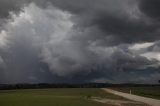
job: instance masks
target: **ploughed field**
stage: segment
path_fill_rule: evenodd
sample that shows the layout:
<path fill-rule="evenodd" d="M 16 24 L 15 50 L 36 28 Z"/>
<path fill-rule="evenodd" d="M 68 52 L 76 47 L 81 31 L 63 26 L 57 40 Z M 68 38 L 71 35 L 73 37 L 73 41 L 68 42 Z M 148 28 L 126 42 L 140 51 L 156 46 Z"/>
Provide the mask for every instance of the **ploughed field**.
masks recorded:
<path fill-rule="evenodd" d="M 131 93 L 136 95 L 147 97 L 156 99 L 160 99 L 160 86 L 149 86 L 147 87 L 114 87 L 110 88 L 112 89 L 123 92 L 128 93 L 130 93 L 130 89 L 131 91 Z"/>
<path fill-rule="evenodd" d="M 0 90 L 0 106 L 113 106 L 109 104 L 105 104 L 94 101 L 90 98 L 104 98 L 118 100 L 124 100 L 123 98 L 109 93 L 107 93 L 100 89 L 96 88 L 55 88 L 51 89 L 28 89 L 10 90 Z"/>

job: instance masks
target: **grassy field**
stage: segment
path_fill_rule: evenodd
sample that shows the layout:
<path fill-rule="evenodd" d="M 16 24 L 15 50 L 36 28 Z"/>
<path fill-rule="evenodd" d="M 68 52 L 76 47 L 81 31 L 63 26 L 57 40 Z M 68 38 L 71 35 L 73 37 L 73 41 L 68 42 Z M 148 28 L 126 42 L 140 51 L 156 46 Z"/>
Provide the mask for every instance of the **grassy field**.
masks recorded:
<path fill-rule="evenodd" d="M 147 97 L 158 99 L 160 99 L 160 86 L 156 86 L 152 87 L 115 87 L 111 89 L 117 90 L 123 92 L 129 93 L 130 91 L 130 89 L 132 94 L 133 94 L 142 96 Z"/>
<path fill-rule="evenodd" d="M 93 88 L 61 88 L 59 89 L 32 89 L 14 90 L 1 90 L 0 93 L 0 106 L 110 106 L 112 105 L 107 105 L 96 102 L 95 102 L 88 98 L 95 97 L 100 97 L 112 99 L 123 99 L 123 98 L 107 93 L 99 89 Z"/>

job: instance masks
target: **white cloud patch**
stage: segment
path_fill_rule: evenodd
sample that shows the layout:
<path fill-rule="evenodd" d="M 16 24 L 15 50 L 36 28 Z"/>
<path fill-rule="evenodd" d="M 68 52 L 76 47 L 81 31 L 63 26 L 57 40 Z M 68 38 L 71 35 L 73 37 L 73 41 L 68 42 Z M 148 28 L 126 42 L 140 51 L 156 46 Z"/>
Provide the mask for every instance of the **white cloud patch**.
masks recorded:
<path fill-rule="evenodd" d="M 153 43 L 155 42 L 148 42 L 146 43 L 138 43 L 133 45 L 129 47 L 129 49 L 134 50 L 138 50 L 147 48 L 155 44 Z"/>
<path fill-rule="evenodd" d="M 159 45 L 159 41 L 154 41 L 156 42 L 152 42 L 140 43 L 135 44 L 128 47 L 133 53 L 141 56 L 145 57 L 150 60 L 156 60 L 160 61 L 160 52 Z"/>
<path fill-rule="evenodd" d="M 6 31 L 2 30 L 0 33 L 0 48 L 2 48 L 6 47 L 7 43 L 7 35 Z"/>
<path fill-rule="evenodd" d="M 151 60 L 154 59 L 159 60 L 160 62 L 160 52 L 148 52 L 140 55 L 143 56 Z"/>

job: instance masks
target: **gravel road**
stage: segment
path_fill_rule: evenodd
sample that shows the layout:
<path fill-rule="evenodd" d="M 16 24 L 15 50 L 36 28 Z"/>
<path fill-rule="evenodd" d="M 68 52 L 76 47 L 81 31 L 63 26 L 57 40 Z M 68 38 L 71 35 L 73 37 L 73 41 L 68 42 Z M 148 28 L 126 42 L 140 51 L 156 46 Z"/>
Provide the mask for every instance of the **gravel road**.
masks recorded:
<path fill-rule="evenodd" d="M 154 106 L 160 106 L 160 100 L 149 98 L 135 95 L 126 93 L 124 93 L 110 89 L 106 88 L 101 88 L 105 91 L 116 95 L 121 96 L 130 100 L 141 102 L 142 102 L 149 105 Z"/>

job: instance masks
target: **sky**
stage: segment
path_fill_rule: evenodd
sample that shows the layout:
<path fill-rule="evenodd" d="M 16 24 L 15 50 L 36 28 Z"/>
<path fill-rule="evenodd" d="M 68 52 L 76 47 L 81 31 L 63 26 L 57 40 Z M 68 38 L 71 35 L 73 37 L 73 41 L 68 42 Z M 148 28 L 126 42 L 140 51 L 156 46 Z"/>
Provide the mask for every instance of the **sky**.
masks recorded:
<path fill-rule="evenodd" d="M 11 84 L 18 83 L 88 83 L 92 82 L 99 83 L 139 83 L 156 84 L 160 78 L 160 4 L 160 0 L 0 0 L 0 83 L 7 83 Z"/>

